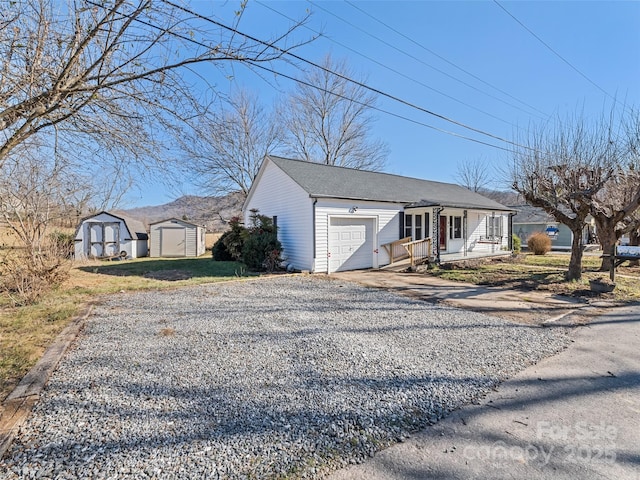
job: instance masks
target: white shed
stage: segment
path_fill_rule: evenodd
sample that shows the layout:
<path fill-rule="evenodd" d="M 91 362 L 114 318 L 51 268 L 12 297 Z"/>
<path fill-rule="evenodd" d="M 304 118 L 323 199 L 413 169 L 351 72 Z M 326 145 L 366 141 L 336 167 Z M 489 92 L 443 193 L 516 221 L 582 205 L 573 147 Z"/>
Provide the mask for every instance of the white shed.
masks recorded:
<path fill-rule="evenodd" d="M 77 227 L 74 242 L 76 259 L 89 258 L 105 258 L 119 256 L 129 258 L 135 258 L 147 256 L 148 252 L 148 235 L 142 222 L 121 215 L 117 216 L 108 212 L 103 211 L 97 214 L 84 218 Z"/>
<path fill-rule="evenodd" d="M 196 257 L 205 254 L 205 226 L 194 224 L 190 222 L 172 218 L 150 224 L 150 257 Z"/>
<path fill-rule="evenodd" d="M 245 225 L 249 223 L 252 210 L 256 209 L 261 214 L 274 218 L 286 262 L 296 269 L 327 273 L 343 270 L 381 267 L 392 262 L 387 247 L 400 239 L 418 241 L 430 238 L 434 257 L 441 261 L 468 256 L 478 257 L 509 253 L 511 246 L 511 209 L 494 201 L 458 185 L 282 158 L 270 155 L 266 157 L 251 187 L 243 207 Z"/>

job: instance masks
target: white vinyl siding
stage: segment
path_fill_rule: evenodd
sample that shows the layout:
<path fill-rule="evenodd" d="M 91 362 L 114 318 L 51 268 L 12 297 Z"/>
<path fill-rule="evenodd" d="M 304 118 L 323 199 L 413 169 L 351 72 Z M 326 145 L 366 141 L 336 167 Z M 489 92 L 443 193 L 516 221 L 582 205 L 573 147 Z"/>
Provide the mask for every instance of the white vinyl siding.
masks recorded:
<path fill-rule="evenodd" d="M 468 245 L 468 250 L 477 253 L 483 252 L 490 253 L 494 253 L 508 247 L 508 221 L 509 215 L 506 213 L 485 211 L 469 210 L 468 219 L 469 240 Z M 494 224 L 497 228 L 501 228 L 502 235 L 494 242 L 487 238 L 488 224 L 488 219 L 495 217 Z"/>
<path fill-rule="evenodd" d="M 399 224 L 399 212 L 403 210 L 401 205 L 381 202 L 373 202 L 332 199 L 319 199 L 316 205 L 316 242 L 317 246 L 315 272 L 321 272 L 325 273 L 329 271 L 328 254 L 329 240 L 329 221 L 331 217 L 369 218 L 374 219 L 377 227 L 376 241 L 373 250 L 372 266 L 377 267 L 389 264 L 388 255 L 382 245 L 398 240 Z M 353 213 L 349 213 L 355 205 L 357 208 Z"/>
<path fill-rule="evenodd" d="M 257 182 L 243 208 L 244 221 L 247 226 L 250 221 L 251 209 L 257 208 L 260 214 L 270 217 L 277 216 L 278 230 L 278 237 L 283 247 L 283 256 L 286 264 L 291 264 L 295 269 L 313 271 L 313 227 L 312 223 L 313 211 L 313 205 L 312 200 L 306 192 L 277 166 L 268 160 L 254 181 Z"/>

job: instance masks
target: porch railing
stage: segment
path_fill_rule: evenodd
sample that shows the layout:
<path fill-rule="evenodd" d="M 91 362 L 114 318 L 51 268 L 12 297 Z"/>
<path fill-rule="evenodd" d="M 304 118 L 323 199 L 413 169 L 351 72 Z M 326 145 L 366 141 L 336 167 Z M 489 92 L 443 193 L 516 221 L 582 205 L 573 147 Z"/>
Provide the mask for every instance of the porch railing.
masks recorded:
<path fill-rule="evenodd" d="M 407 237 L 382 245 L 382 246 L 386 251 L 389 255 L 390 263 L 395 263 L 395 262 L 409 257 L 409 252 L 403 245 L 411 241 L 411 237 Z"/>
<path fill-rule="evenodd" d="M 406 237 L 390 243 L 382 245 L 388 254 L 391 264 L 403 259 L 410 258 L 412 268 L 428 259 L 429 259 L 432 253 L 432 242 L 431 238 L 427 238 L 415 241 L 411 241 L 411 237 Z"/>
<path fill-rule="evenodd" d="M 424 239 L 403 243 L 402 245 L 408 253 L 411 260 L 411 266 L 414 267 L 419 263 L 422 263 L 430 258 L 432 250 L 432 241 L 430 237 Z"/>

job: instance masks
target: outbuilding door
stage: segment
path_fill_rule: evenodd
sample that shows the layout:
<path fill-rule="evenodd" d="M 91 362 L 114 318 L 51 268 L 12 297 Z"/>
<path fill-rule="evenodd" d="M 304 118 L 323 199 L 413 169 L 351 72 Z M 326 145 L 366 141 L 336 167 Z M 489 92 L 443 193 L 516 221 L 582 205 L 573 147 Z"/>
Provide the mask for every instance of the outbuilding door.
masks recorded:
<path fill-rule="evenodd" d="M 331 217 L 329 227 L 329 256 L 328 260 L 329 268 L 329 273 L 337 271 L 371 268 L 374 262 L 374 219 L 361 219 L 350 217 Z"/>
<path fill-rule="evenodd" d="M 160 243 L 160 255 L 163 257 L 182 257 L 186 256 L 186 229 L 180 228 L 163 227 L 161 230 Z"/>
<path fill-rule="evenodd" d="M 88 226 L 87 230 L 89 242 L 87 252 L 89 257 L 106 257 L 119 255 L 120 251 L 119 232 L 120 226 L 120 222 L 88 222 Z"/>

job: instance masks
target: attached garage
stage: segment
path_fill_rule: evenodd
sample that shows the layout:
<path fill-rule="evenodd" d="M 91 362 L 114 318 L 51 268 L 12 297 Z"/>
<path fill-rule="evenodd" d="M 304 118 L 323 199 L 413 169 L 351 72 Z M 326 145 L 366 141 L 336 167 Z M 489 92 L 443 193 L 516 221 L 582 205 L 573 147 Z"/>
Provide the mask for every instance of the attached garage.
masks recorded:
<path fill-rule="evenodd" d="M 75 245 L 75 258 L 110 258 L 114 257 L 131 258 L 145 257 L 148 253 L 148 237 L 144 225 L 137 220 L 103 211 L 82 220 L 77 228 L 74 241 Z"/>
<path fill-rule="evenodd" d="M 199 225 L 179 219 L 173 218 L 150 224 L 150 257 L 196 257 L 205 254 L 205 230 L 204 226 Z"/>
<path fill-rule="evenodd" d="M 508 253 L 511 245 L 511 209 L 458 185 L 290 159 L 268 155 L 256 175 L 243 206 L 244 223 L 249 225 L 254 212 L 276 219 L 277 230 L 287 268 L 318 273 L 329 273 L 345 270 L 376 268 L 396 261 L 395 252 L 408 239 L 420 243 L 425 257 L 442 260 L 444 255 L 464 257 L 471 253 L 476 257 Z"/>
<path fill-rule="evenodd" d="M 370 268 L 374 266 L 374 223 L 374 219 L 370 218 L 340 217 L 330 217 L 329 226 L 329 243 L 328 248 L 329 272 Z"/>

